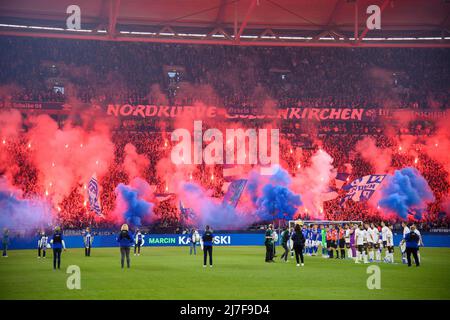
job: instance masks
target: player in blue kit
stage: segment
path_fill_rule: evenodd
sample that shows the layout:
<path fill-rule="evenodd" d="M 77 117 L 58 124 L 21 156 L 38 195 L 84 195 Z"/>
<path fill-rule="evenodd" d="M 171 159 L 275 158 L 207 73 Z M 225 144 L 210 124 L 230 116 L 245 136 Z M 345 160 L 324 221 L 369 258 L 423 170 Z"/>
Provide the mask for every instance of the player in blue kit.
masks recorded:
<path fill-rule="evenodd" d="M 304 225 L 303 228 L 302 232 L 305 240 L 304 250 L 304 254 L 306 255 L 310 255 L 309 251 L 310 245 L 310 230 L 308 225 Z"/>
<path fill-rule="evenodd" d="M 314 231 L 314 225 L 310 225 L 309 234 L 310 242 L 309 255 L 314 255 L 315 237 L 316 237 Z"/>
<path fill-rule="evenodd" d="M 320 232 L 317 225 L 314 225 L 311 230 L 311 254 L 314 256 L 316 256 L 318 249 L 319 241 L 320 243 L 321 239 L 319 239 L 320 235 Z"/>
<path fill-rule="evenodd" d="M 322 248 L 322 231 L 321 226 L 318 226 L 317 231 L 317 237 L 316 244 L 317 248 L 316 252 L 318 252 L 318 247 L 321 246 Z M 323 253 L 323 247 L 322 249 L 322 255 Z"/>

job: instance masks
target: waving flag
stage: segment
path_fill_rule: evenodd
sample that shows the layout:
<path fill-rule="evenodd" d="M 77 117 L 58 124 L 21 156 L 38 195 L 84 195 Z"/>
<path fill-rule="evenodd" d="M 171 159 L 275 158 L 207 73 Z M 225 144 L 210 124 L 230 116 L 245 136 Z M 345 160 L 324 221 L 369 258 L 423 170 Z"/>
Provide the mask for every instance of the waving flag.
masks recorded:
<path fill-rule="evenodd" d="M 337 189 L 341 189 L 343 186 L 348 180 L 347 180 L 350 175 L 351 174 L 345 173 L 337 173 L 335 180 L 336 187 Z"/>
<path fill-rule="evenodd" d="M 182 215 L 181 217 L 187 220 L 193 219 L 195 216 L 193 210 L 190 208 L 184 207 L 184 206 L 181 200 L 180 199 L 179 204 L 180 210 Z"/>
<path fill-rule="evenodd" d="M 93 211 L 98 215 L 101 215 L 101 209 L 99 201 L 99 188 L 97 179 L 93 175 L 89 182 L 88 187 L 88 194 L 89 198 L 90 208 Z"/>
<path fill-rule="evenodd" d="M 226 194 L 224 196 L 223 200 L 222 205 L 228 205 L 232 207 L 236 207 L 244 189 L 247 182 L 247 180 L 245 179 L 240 179 L 234 181 L 230 184 Z"/>
<path fill-rule="evenodd" d="M 357 202 L 361 201 L 365 201 L 369 199 L 383 181 L 386 175 L 368 175 L 357 179 L 353 181 L 349 184 L 343 187 L 344 190 L 348 190 L 346 196 L 342 199 L 340 204 L 342 205 L 348 200 L 352 200 Z"/>

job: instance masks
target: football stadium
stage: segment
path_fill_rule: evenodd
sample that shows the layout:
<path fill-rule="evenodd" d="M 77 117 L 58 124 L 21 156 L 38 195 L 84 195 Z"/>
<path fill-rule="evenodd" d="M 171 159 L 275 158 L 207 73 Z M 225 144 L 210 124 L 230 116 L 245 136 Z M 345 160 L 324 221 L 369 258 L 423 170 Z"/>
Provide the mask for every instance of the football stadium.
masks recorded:
<path fill-rule="evenodd" d="M 270 314 L 255 301 L 287 300 L 450 300 L 450 1 L 442 0 L 151 0 L 39 0 L 0 1 L 0 228 L 3 252 L 0 261 L 0 300 L 103 300 L 254 301 L 226 315 Z M 178 314 L 194 316 L 203 311 L 188 306 Z"/>

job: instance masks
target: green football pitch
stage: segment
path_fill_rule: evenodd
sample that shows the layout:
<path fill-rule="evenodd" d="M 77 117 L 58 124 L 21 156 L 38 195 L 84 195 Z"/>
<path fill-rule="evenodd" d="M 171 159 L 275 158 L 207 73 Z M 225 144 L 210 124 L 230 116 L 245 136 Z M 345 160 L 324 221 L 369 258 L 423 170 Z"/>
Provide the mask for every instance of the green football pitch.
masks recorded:
<path fill-rule="evenodd" d="M 293 259 L 285 263 L 276 258 L 276 263 L 269 264 L 264 262 L 265 248 L 261 247 L 214 247 L 214 268 L 202 268 L 202 252 L 199 248 L 196 256 L 190 256 L 187 247 L 144 247 L 140 257 L 131 256 L 131 268 L 122 270 L 120 266 L 119 248 L 93 248 L 91 257 L 84 257 L 83 249 L 69 249 L 62 254 L 62 265 L 60 271 L 53 271 L 51 250 L 47 259 L 37 259 L 37 250 L 21 250 L 9 251 L 9 258 L 0 258 L 0 299 L 257 299 L 446 299 L 450 299 L 450 248 L 421 248 L 422 264 L 419 268 L 406 266 L 400 263 L 400 254 L 396 253 L 397 264 L 390 264 L 379 263 L 381 279 L 381 289 L 368 290 L 367 279 L 372 275 L 367 272 L 368 265 L 354 263 L 350 260 L 324 259 L 320 257 L 305 257 L 305 267 L 297 267 Z M 66 285 L 69 275 L 66 270 L 69 265 L 78 265 L 81 271 L 81 290 L 69 290 Z"/>

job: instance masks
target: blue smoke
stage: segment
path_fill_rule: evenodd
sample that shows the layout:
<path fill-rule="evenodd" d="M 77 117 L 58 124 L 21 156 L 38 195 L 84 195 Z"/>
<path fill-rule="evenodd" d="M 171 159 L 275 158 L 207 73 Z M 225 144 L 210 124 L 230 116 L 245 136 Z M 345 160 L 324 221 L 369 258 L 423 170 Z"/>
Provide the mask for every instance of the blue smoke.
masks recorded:
<path fill-rule="evenodd" d="M 274 218 L 291 220 L 296 212 L 298 207 L 302 205 L 301 199 L 299 195 L 295 194 L 287 187 L 279 185 L 267 184 L 262 188 L 262 196 L 257 201 L 257 215 L 264 221 L 270 220 Z"/>
<path fill-rule="evenodd" d="M 202 187 L 195 183 L 190 182 L 182 184 L 182 200 L 186 206 L 194 210 L 195 222 L 198 226 L 210 225 L 222 229 L 231 229 L 246 226 L 258 221 L 266 221 L 278 218 L 281 219 L 292 219 L 298 208 L 302 204 L 300 196 L 290 190 L 291 178 L 288 172 L 281 168 L 272 175 L 270 176 L 261 175 L 257 170 L 250 172 L 247 182 L 245 192 L 250 198 L 254 209 L 250 210 L 247 208 L 242 211 L 231 206 L 225 205 L 208 197 Z"/>
<path fill-rule="evenodd" d="M 260 172 L 255 170 L 250 172 L 248 180 L 246 186 L 246 193 L 249 195 L 251 200 L 254 205 L 258 205 L 257 204 L 259 197 L 260 188 L 265 185 L 269 183 L 275 185 L 280 185 L 286 187 L 290 186 L 291 180 L 288 172 L 279 166 L 277 166 L 277 169 L 273 175 L 268 176 L 264 176 L 259 173 Z"/>
<path fill-rule="evenodd" d="M 270 177 L 269 179 L 270 183 L 285 186 L 289 186 L 291 183 L 291 178 L 288 172 L 279 166 L 277 166 L 277 169 L 273 175 L 269 176 Z"/>
<path fill-rule="evenodd" d="M 123 202 L 121 203 L 124 211 L 123 216 L 124 220 L 129 224 L 136 227 L 140 227 L 142 224 L 142 220 L 153 213 L 153 204 L 141 198 L 141 192 L 138 188 L 134 188 L 130 186 L 120 183 L 116 189 L 116 193 L 119 193 Z"/>
<path fill-rule="evenodd" d="M 186 202 L 185 205 L 191 208 L 194 214 L 193 221 L 197 227 L 204 228 L 207 224 L 216 229 L 224 229 L 222 230 L 240 228 L 249 225 L 254 221 L 254 217 L 243 212 L 238 211 L 234 207 L 227 205 L 223 205 L 221 202 L 215 201 L 206 195 L 205 190 L 197 184 L 192 182 L 187 182 L 182 185 L 182 196 Z"/>
<path fill-rule="evenodd" d="M 382 208 L 384 208 L 396 213 L 401 218 L 406 219 L 409 213 L 413 213 L 416 219 L 421 219 L 423 210 L 426 209 L 427 202 L 433 202 L 435 199 L 431 190 L 427 182 L 415 168 L 408 167 L 400 170 L 396 170 L 393 176 L 386 176 L 386 182 L 381 190 L 381 198 L 377 204 Z"/>
<path fill-rule="evenodd" d="M 259 173 L 255 171 L 251 171 L 248 178 L 245 191 L 249 196 L 253 204 L 256 205 L 256 203 L 258 199 L 258 188 L 260 184 L 261 177 Z"/>
<path fill-rule="evenodd" d="M 23 199 L 19 197 L 19 195 L 6 189 L 0 180 L 0 229 L 6 228 L 14 230 L 29 231 L 34 231 L 38 228 L 44 228 L 51 225 L 52 219 L 51 206 L 47 203 L 39 200 Z"/>
<path fill-rule="evenodd" d="M 273 219 L 292 219 L 298 208 L 298 207 L 302 205 L 301 197 L 290 190 L 291 178 L 288 172 L 279 166 L 278 168 L 272 176 L 262 176 L 256 172 L 251 172 L 247 185 L 247 190 L 253 203 L 257 208 L 256 213 L 261 220 L 265 221 Z"/>

